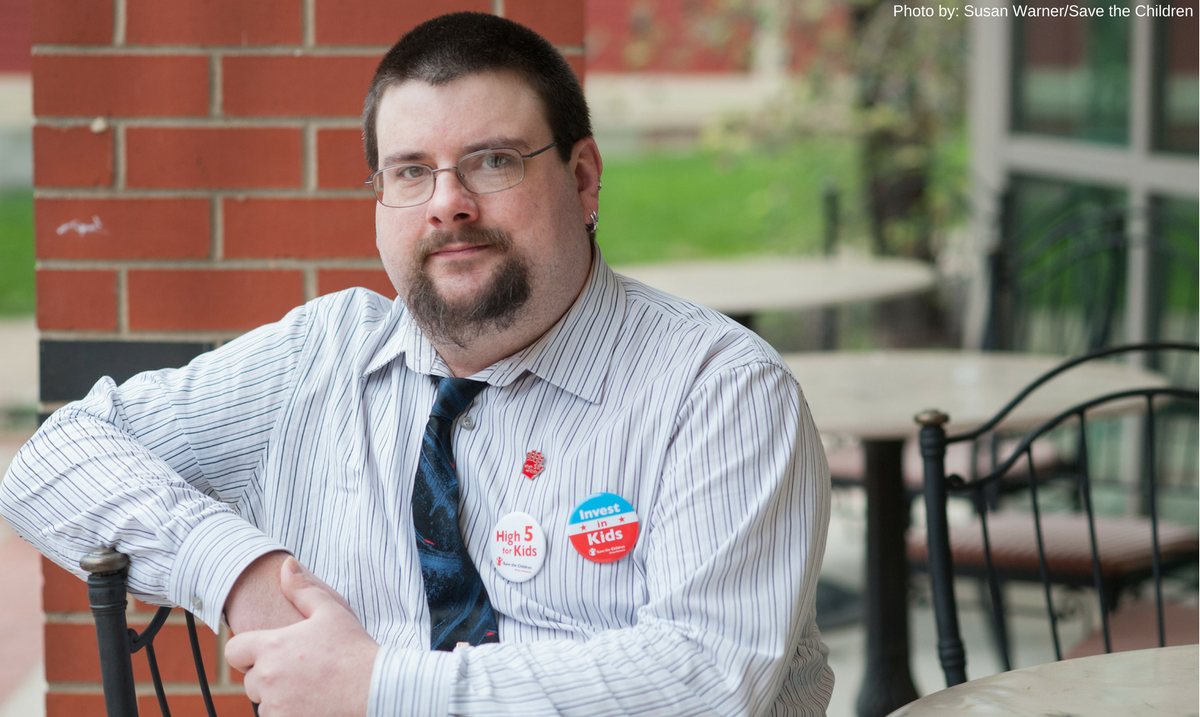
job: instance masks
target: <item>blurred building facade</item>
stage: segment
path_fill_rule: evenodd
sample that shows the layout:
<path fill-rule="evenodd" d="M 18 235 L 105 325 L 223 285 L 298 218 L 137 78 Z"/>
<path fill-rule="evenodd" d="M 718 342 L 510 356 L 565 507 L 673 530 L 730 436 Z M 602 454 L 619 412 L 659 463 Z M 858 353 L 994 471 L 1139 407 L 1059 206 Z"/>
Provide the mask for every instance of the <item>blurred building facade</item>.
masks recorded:
<path fill-rule="evenodd" d="M 677 143 L 691 144 L 703 124 L 726 113 L 745 114 L 780 96 L 797 74 L 811 70 L 829 46 L 842 40 L 849 24 L 849 7 L 843 2 L 820 0 L 801 3 L 790 0 L 588 0 L 586 7 L 587 92 L 601 149 L 610 154 Z"/>

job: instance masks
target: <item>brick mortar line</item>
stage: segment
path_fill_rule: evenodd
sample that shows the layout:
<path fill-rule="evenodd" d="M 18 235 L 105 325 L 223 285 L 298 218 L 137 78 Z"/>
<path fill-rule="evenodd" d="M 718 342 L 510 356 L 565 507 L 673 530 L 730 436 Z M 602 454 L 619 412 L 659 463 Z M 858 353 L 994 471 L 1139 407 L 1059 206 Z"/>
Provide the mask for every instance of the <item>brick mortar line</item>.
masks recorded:
<path fill-rule="evenodd" d="M 47 612 L 45 615 L 45 624 L 93 624 L 93 618 L 90 612 Z M 81 585 L 85 584 L 81 582 Z"/>
<path fill-rule="evenodd" d="M 262 57 L 278 56 L 303 57 L 370 57 L 381 58 L 390 49 L 391 45 L 320 45 L 288 44 L 251 46 L 207 44 L 203 45 L 141 45 L 137 44 L 109 45 L 36 44 L 31 47 L 33 56 L 144 56 L 148 57 L 169 55 L 200 56 L 219 54 L 224 56 L 247 57 L 255 56 Z"/>
<path fill-rule="evenodd" d="M 46 624 L 93 624 L 93 617 L 90 612 L 82 611 L 74 611 L 68 612 L 57 611 L 45 613 Z M 125 611 L 128 626 L 136 629 L 146 627 L 152 620 L 157 610 L 136 610 L 131 606 Z M 185 616 L 177 610 L 167 618 L 165 625 L 186 625 Z M 197 621 L 197 629 L 208 629 L 202 622 Z M 81 581 L 81 585 L 86 584 Z"/>
<path fill-rule="evenodd" d="M 306 199 L 330 200 L 339 199 L 373 199 L 373 194 L 367 188 L 337 189 L 328 188 L 311 190 L 299 188 L 222 189 L 210 189 L 134 188 L 119 190 L 110 187 L 100 188 L 41 187 L 35 188 L 34 199 L 114 200 L 121 199 L 287 199 L 295 200 Z"/>
<path fill-rule="evenodd" d="M 120 335 L 127 335 L 129 331 L 129 308 L 127 268 L 123 267 L 118 269 L 116 273 L 117 311 L 117 333 Z"/>
<path fill-rule="evenodd" d="M 305 303 L 310 301 L 318 296 L 318 281 L 317 277 L 319 269 L 315 267 L 306 267 L 303 272 L 303 290 Z"/>
<path fill-rule="evenodd" d="M 218 684 L 225 685 L 230 685 L 234 684 L 232 680 L 232 670 L 225 656 L 225 650 L 230 634 L 228 629 L 223 627 L 217 635 L 217 655 L 216 664 L 214 670 Z"/>
<path fill-rule="evenodd" d="M 216 117 L 209 115 L 184 115 L 180 116 L 104 116 L 105 121 L 112 127 L 161 127 L 190 129 L 233 128 L 274 128 L 301 129 L 310 124 L 319 129 L 361 129 L 361 117 L 345 115 L 273 115 L 269 116 L 223 115 Z M 38 116 L 34 118 L 34 126 L 61 128 L 88 127 L 98 116 L 94 114 L 82 115 L 64 115 Z"/>
<path fill-rule="evenodd" d="M 118 341 L 125 343 L 219 343 L 237 338 L 246 332 L 241 330 L 219 331 L 196 331 L 182 330 L 170 332 L 160 331 L 135 332 L 123 337 L 111 332 L 74 332 L 62 330 L 40 330 L 40 340 L 68 342 L 103 341 Z M 66 405 L 70 401 L 56 402 L 43 402 L 39 404 L 51 411 Z"/>
<path fill-rule="evenodd" d="M 224 214 L 223 210 L 224 204 L 223 197 L 213 195 L 210 199 L 210 259 L 214 261 L 224 261 Z"/>
<path fill-rule="evenodd" d="M 302 0 L 301 10 L 302 30 L 302 44 L 307 48 L 312 48 L 316 46 L 315 37 L 315 3 L 311 0 Z"/>
<path fill-rule="evenodd" d="M 213 118 L 223 118 L 222 93 L 223 88 L 222 55 L 214 54 L 209 57 L 208 65 L 209 73 L 208 99 L 209 103 L 209 116 Z"/>
<path fill-rule="evenodd" d="M 103 123 L 112 132 L 113 172 L 113 188 L 119 191 L 126 189 L 127 175 L 126 146 L 125 125 L 121 123 L 113 123 L 100 117 L 92 123 Z"/>
<path fill-rule="evenodd" d="M 504 0 L 492 0 L 491 4 L 492 8 L 492 14 L 493 14 L 499 17 L 505 17 L 505 7 Z"/>
<path fill-rule="evenodd" d="M 380 258 L 356 257 L 306 258 L 292 257 L 266 257 L 240 258 L 216 259 L 94 259 L 40 259 L 39 269 L 51 271 L 108 271 L 139 270 L 188 271 L 251 271 L 278 270 L 295 271 L 333 269 L 382 269 Z"/>
<path fill-rule="evenodd" d="M 48 682 L 47 692 L 62 694 L 87 694 L 102 695 L 101 683 L 97 682 Z M 163 682 L 164 693 L 168 696 L 185 696 L 201 694 L 197 683 Z M 245 691 L 242 685 L 230 682 L 226 684 L 218 684 L 210 683 L 210 689 L 213 695 L 232 695 L 245 696 Z M 135 692 L 138 697 L 155 696 L 153 683 L 149 681 L 136 681 L 135 686 Z"/>
<path fill-rule="evenodd" d="M 126 0 L 114 0 L 113 7 L 113 45 L 119 47 L 125 45 L 127 30 L 127 13 Z"/>

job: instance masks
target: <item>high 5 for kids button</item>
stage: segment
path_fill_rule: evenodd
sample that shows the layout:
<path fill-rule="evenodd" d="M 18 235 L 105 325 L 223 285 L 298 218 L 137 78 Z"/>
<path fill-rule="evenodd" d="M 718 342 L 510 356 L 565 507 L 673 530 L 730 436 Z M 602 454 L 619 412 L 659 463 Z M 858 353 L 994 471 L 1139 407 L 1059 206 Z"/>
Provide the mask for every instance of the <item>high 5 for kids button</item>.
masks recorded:
<path fill-rule="evenodd" d="M 568 534 L 573 547 L 585 558 L 596 563 L 609 563 L 620 559 L 631 551 L 637 540 L 639 529 L 638 517 L 632 506 L 624 499 L 614 493 L 597 493 L 589 496 L 571 511 L 568 526 Z"/>
<path fill-rule="evenodd" d="M 504 578 L 513 582 L 523 582 L 532 578 L 541 568 L 545 559 L 546 549 L 546 540 L 540 525 L 528 514 L 521 512 L 513 512 L 501 518 L 494 527 L 490 547 L 490 560 L 496 571 Z"/>

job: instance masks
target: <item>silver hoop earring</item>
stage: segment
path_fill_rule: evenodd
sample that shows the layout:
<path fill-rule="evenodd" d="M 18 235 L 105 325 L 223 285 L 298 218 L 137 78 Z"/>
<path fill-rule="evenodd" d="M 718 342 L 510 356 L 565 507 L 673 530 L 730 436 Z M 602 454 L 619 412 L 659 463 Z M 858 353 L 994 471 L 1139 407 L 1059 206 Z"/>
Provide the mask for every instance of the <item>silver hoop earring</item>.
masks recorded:
<path fill-rule="evenodd" d="M 598 215 L 596 211 L 592 211 L 590 217 L 590 225 L 593 231 L 598 225 Z"/>

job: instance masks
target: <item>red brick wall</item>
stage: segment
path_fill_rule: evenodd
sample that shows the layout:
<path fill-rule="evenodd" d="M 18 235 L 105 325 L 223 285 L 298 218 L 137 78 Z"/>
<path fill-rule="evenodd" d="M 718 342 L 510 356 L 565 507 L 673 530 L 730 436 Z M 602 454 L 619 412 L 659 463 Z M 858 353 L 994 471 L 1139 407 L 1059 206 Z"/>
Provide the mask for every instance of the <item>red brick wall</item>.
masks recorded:
<path fill-rule="evenodd" d="M 0 73 L 27 73 L 30 69 L 30 15 L 32 0 L 0 0 Z"/>
<path fill-rule="evenodd" d="M 438 4 L 405 0 L 39 0 L 32 5 L 35 219 L 43 412 L 79 396 L 102 374 L 122 380 L 139 370 L 177 364 L 322 293 L 358 285 L 394 295 L 374 250 L 373 195 L 361 185 L 367 174 L 358 127 L 362 100 L 377 59 L 405 30 L 437 13 L 455 10 L 498 12 L 534 28 L 560 47 L 579 73 L 583 71 L 584 0 L 446 0 Z M 95 645 L 83 583 L 45 561 L 47 717 L 103 715 Z M 249 708 L 209 631 L 203 648 L 222 714 L 249 714 Z M 179 686 L 171 710 L 184 717 L 202 712 L 187 652 L 161 648 L 159 659 Z M 177 615 L 160 639 L 175 644 L 185 629 Z M 130 624 L 143 625 L 151 613 L 131 607 Z M 149 691 L 142 700 L 143 714 L 158 714 Z"/>

